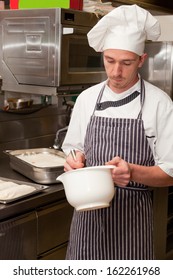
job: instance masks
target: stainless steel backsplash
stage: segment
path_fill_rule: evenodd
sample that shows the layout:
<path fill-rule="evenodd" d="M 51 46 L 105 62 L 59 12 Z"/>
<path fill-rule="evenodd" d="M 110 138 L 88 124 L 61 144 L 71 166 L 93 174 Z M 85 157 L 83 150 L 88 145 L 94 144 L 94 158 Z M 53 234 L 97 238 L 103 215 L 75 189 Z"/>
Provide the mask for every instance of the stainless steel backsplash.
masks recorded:
<path fill-rule="evenodd" d="M 64 127 L 68 124 L 69 118 L 66 109 L 61 109 L 55 105 L 50 105 L 45 108 L 41 109 L 41 110 L 34 113 L 28 114 L 17 114 L 5 112 L 0 111 L 0 155 L 2 156 L 4 150 L 13 149 L 38 148 L 46 147 L 53 147 L 54 142 L 57 130 Z"/>

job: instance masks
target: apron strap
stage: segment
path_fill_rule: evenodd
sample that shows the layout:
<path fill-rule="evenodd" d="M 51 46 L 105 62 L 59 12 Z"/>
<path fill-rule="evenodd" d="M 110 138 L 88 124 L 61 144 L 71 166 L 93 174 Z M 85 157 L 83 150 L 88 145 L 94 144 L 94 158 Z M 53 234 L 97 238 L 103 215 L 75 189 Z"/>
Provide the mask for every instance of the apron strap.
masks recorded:
<path fill-rule="evenodd" d="M 139 97 L 140 92 L 136 91 L 134 92 L 130 95 L 120 100 L 116 101 L 107 101 L 99 103 L 97 103 L 96 110 L 104 110 L 110 107 L 119 107 L 124 105 L 130 102 L 136 98 L 138 95 Z"/>
<path fill-rule="evenodd" d="M 140 83 L 141 81 L 140 85 L 140 89 L 141 93 L 140 97 L 141 109 L 138 115 L 137 119 L 142 119 L 142 110 L 145 99 L 145 87 L 143 79 L 141 77 Z"/>
<path fill-rule="evenodd" d="M 141 108 L 139 113 L 137 119 L 142 119 L 142 108 L 144 103 L 145 97 L 145 87 L 143 79 L 141 77 L 140 82 L 140 92 L 136 91 L 134 92 L 129 96 L 121 100 L 117 101 L 112 101 L 100 102 L 105 88 L 107 82 L 105 83 L 104 84 L 101 89 L 96 102 L 92 115 L 93 116 L 95 111 L 98 110 L 103 110 L 109 107 L 116 107 L 124 105 L 132 101 L 133 100 L 140 94 L 140 98 Z"/>
<path fill-rule="evenodd" d="M 99 104 L 101 100 L 103 94 L 106 84 L 105 82 L 101 89 L 99 94 L 95 105 L 94 108 L 92 115 L 93 116 L 95 112 L 96 109 L 97 111 L 97 104 Z"/>

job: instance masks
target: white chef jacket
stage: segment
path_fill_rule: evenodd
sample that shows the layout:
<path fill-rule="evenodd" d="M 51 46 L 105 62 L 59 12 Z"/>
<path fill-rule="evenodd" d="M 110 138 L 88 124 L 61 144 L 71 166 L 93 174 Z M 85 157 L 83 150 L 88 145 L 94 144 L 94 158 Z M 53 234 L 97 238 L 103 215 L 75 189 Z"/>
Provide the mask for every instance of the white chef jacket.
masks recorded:
<path fill-rule="evenodd" d="M 156 166 L 157 164 L 164 172 L 173 177 L 173 102 L 167 93 L 144 80 L 145 88 L 145 99 L 142 111 L 142 117 L 144 124 L 144 129 L 154 156 Z M 84 140 L 88 123 L 93 112 L 101 89 L 106 81 L 105 81 L 87 89 L 80 94 L 77 99 L 73 110 L 69 126 L 62 148 L 67 156 L 72 148 L 84 152 Z M 115 118 L 137 118 L 141 108 L 140 99 L 140 95 L 130 102 L 120 107 L 110 107 L 102 111 L 95 111 L 95 115 L 99 116 Z M 132 88 L 122 93 L 115 93 L 106 85 L 101 101 L 116 101 L 126 97 L 135 91 L 140 91 L 140 80 Z"/>

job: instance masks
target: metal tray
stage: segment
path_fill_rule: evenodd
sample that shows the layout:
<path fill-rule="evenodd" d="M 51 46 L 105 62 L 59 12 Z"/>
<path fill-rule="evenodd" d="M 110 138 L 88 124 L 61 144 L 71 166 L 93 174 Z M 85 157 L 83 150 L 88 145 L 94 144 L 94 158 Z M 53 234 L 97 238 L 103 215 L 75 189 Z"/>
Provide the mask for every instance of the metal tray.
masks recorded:
<path fill-rule="evenodd" d="M 3 151 L 10 156 L 10 164 L 11 168 L 15 170 L 37 183 L 42 184 L 48 184 L 59 183 L 56 180 L 57 177 L 64 172 L 64 168 L 63 166 L 43 167 L 38 167 L 31 164 L 17 157 L 18 156 L 24 154 L 28 155 L 33 153 L 38 154 L 43 154 L 41 153 L 48 154 L 52 154 L 65 158 L 65 154 L 62 152 L 54 149 L 48 148 L 39 148 L 35 149 L 31 149 L 13 150 L 9 150 Z"/>
<path fill-rule="evenodd" d="M 41 104 L 35 104 L 30 107 L 26 108 L 12 109 L 8 109 L 4 108 L 3 111 L 8 113 L 23 114 L 28 114 L 36 112 L 42 109 L 43 108 L 47 107 L 46 106 Z"/>
<path fill-rule="evenodd" d="M 19 185 L 26 184 L 24 185 L 28 185 L 33 187 L 36 189 L 31 193 L 30 193 L 23 195 L 19 195 L 18 197 L 10 199 L 2 200 L 0 198 L 0 203 L 5 204 L 11 203 L 16 201 L 19 200 L 26 198 L 39 193 L 44 191 L 44 190 L 48 188 L 48 186 L 44 185 L 40 185 L 32 183 L 30 183 L 22 181 L 15 180 L 2 177 L 0 177 L 0 180 L 7 182 L 13 182 Z"/>

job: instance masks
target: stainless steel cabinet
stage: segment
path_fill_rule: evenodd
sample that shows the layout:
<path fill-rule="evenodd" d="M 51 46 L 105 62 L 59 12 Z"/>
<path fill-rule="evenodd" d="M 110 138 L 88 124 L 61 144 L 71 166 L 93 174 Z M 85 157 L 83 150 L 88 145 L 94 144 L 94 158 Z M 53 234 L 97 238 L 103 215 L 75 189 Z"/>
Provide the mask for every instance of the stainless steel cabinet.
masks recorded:
<path fill-rule="evenodd" d="M 43 208 L 38 209 L 37 213 L 38 221 L 38 233 L 37 248 L 37 252 L 38 258 L 54 259 L 64 259 L 65 257 L 66 250 L 68 238 L 73 209 L 64 199 L 63 201 L 58 203 L 49 205 Z"/>
<path fill-rule="evenodd" d="M 166 242 L 167 240 L 166 247 L 166 251 L 167 259 L 173 259 L 173 187 L 170 187 L 168 193 L 168 214 L 167 231 L 167 237 Z"/>
<path fill-rule="evenodd" d="M 161 188 L 155 188 L 153 194 L 154 217 L 154 237 L 155 255 L 156 259 L 164 260 L 169 259 L 173 259 L 173 187 L 163 187 Z"/>
<path fill-rule="evenodd" d="M 37 225 L 36 212 L 34 211 L 17 217 L 16 217 L 3 222 L 0 222 L 0 259 L 3 260 L 14 260 L 21 259 L 25 260 L 32 259 L 36 259 L 37 257 Z"/>
<path fill-rule="evenodd" d="M 70 226 L 73 209 L 66 201 L 67 200 L 63 200 L 55 203 L 49 204 L 43 207 L 29 213 L 12 218 L 0 223 L 0 260 L 15 260 L 20 259 L 24 260 L 33 259 L 64 259 L 65 257 L 69 234 L 69 230 Z"/>

